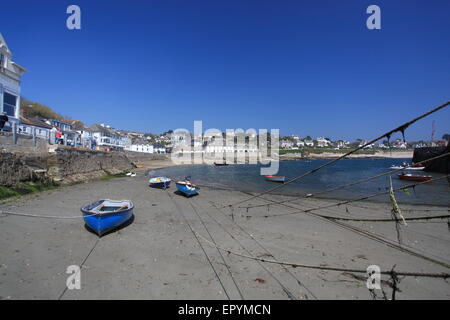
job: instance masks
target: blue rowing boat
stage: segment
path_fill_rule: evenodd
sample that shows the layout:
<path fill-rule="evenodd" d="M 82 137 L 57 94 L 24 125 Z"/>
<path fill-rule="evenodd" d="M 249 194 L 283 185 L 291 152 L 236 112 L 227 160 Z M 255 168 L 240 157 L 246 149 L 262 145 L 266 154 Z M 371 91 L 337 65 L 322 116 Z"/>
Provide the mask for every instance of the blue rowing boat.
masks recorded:
<path fill-rule="evenodd" d="M 155 177 L 149 179 L 149 184 L 151 187 L 158 188 L 166 189 L 167 188 L 170 186 L 171 179 L 166 177 Z"/>
<path fill-rule="evenodd" d="M 86 205 L 81 208 L 86 225 L 99 236 L 101 236 L 108 232 L 121 226 L 130 221 L 133 216 L 133 212 L 134 204 L 128 200 L 117 201 L 113 200 L 100 200 Z"/>
<path fill-rule="evenodd" d="M 182 181 L 177 181 L 176 184 L 177 189 L 184 195 L 188 197 L 199 194 L 198 193 L 199 187 L 192 183 L 189 179 L 186 179 Z"/>

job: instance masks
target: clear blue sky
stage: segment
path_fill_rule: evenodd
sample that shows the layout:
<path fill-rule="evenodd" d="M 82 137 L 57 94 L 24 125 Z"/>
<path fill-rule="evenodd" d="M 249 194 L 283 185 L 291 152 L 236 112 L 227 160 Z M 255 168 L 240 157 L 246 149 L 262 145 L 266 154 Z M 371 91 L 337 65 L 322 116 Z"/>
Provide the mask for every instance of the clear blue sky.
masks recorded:
<path fill-rule="evenodd" d="M 15 61 L 30 70 L 23 78 L 22 96 L 49 105 L 58 112 L 89 124 L 104 123 L 123 129 L 156 132 L 179 128 L 193 129 L 193 120 L 203 120 L 204 128 L 279 128 L 282 135 L 296 134 L 348 139 L 371 138 L 425 111 L 450 99 L 450 1 L 363 0 L 329 1 L 197 0 L 112 1 L 108 0 L 34 1 L 2 1 L 0 29 L 14 55 Z M 450 131 L 450 107 L 410 128 L 406 133 L 407 140 L 430 139 L 432 119 L 436 121 L 437 138 Z M 71 4 L 80 5 L 82 12 L 82 30 L 74 31 L 66 29 L 66 7 Z M 382 30 L 366 29 L 366 7 L 374 3 L 381 7 Z"/>

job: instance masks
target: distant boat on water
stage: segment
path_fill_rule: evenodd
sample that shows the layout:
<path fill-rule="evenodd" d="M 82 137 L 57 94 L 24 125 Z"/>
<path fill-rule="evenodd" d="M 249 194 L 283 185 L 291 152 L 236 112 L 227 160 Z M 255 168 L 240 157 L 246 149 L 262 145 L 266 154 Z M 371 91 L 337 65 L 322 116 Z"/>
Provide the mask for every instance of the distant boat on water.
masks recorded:
<path fill-rule="evenodd" d="M 133 211 L 134 205 L 131 201 L 127 200 L 115 201 L 117 200 L 100 200 L 86 205 L 81 208 L 83 214 L 83 218 L 87 226 L 99 236 L 101 236 L 106 233 L 125 224 L 127 222 L 133 217 Z"/>
<path fill-rule="evenodd" d="M 285 176 L 278 176 L 269 175 L 265 176 L 266 180 L 274 182 L 284 183 L 285 181 Z"/>
<path fill-rule="evenodd" d="M 225 162 L 221 163 L 218 163 L 214 162 L 214 165 L 217 166 L 227 166 L 229 165 Z"/>
<path fill-rule="evenodd" d="M 392 169 L 396 169 L 413 170 L 423 170 L 426 168 L 421 163 L 415 164 L 412 165 L 405 162 L 404 162 L 402 166 L 396 166 L 394 165 L 389 168 Z"/>
<path fill-rule="evenodd" d="M 156 188 L 160 188 L 165 189 L 169 187 L 171 182 L 171 179 L 166 177 L 154 177 L 149 179 L 149 185 L 152 187 Z"/>
<path fill-rule="evenodd" d="M 424 175 L 417 175 L 409 174 L 401 173 L 403 174 L 398 174 L 396 175 L 400 178 L 399 179 L 411 181 L 421 182 L 428 181 L 432 179 L 432 176 Z"/>

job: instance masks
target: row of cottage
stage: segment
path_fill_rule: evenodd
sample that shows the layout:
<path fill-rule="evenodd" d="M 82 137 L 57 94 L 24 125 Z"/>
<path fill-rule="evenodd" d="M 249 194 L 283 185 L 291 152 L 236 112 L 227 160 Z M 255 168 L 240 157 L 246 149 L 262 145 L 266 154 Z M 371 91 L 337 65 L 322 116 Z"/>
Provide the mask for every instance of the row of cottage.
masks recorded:
<path fill-rule="evenodd" d="M 22 134 L 31 135 L 35 135 L 40 138 L 46 139 L 51 143 L 60 143 L 68 146 L 107 151 L 120 151 L 124 150 L 137 152 L 152 153 L 166 153 L 166 148 L 162 145 L 157 144 L 153 145 L 142 143 L 133 143 L 133 136 L 125 132 L 119 132 L 109 126 L 102 124 L 95 124 L 89 127 L 85 127 L 79 120 L 64 121 L 53 119 L 47 119 L 36 117 L 32 119 L 27 119 L 22 114 L 19 118 L 18 132 Z M 59 130 L 61 136 L 56 135 Z"/>
<path fill-rule="evenodd" d="M 32 135 L 43 139 L 47 139 L 49 143 L 62 143 L 67 145 L 92 149 L 115 150 L 125 150 L 152 153 L 166 153 L 165 147 L 161 145 L 137 144 L 132 143 L 132 136 L 113 129 L 108 126 L 96 124 L 88 128 L 83 125 L 80 121 L 63 121 L 55 119 L 45 119 L 40 117 L 26 118 L 21 107 L 21 78 L 28 70 L 13 61 L 11 52 L 2 34 L 0 32 L 0 114 L 4 114 L 8 117 L 8 121 L 5 126 L 4 130 L 26 135 Z"/>
<path fill-rule="evenodd" d="M 330 139 L 326 138 L 319 137 L 314 140 L 309 137 L 301 139 L 297 136 L 291 136 L 293 137 L 284 138 L 280 139 L 280 149 L 291 149 L 293 150 L 306 147 L 332 148 L 337 149 L 344 149 L 354 147 L 360 147 L 365 146 L 364 148 L 368 149 L 375 148 L 379 148 L 383 149 L 392 147 L 394 148 L 405 149 L 409 146 L 406 142 L 401 139 L 397 139 L 388 145 L 389 144 L 383 142 L 370 144 L 366 145 L 367 141 L 359 139 L 354 143 L 350 143 L 349 141 L 341 140 L 331 141 Z"/>

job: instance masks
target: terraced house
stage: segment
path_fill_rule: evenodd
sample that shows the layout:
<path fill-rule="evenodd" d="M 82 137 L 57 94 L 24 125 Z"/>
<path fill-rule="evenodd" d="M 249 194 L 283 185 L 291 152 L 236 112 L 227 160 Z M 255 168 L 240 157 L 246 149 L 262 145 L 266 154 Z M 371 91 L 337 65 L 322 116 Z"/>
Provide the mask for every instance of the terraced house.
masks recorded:
<path fill-rule="evenodd" d="M 13 123 L 19 124 L 20 110 L 20 91 L 21 77 L 27 70 L 11 60 L 13 55 L 5 41 L 1 33 L 0 34 L 0 112 L 6 112 L 10 122 L 7 126 Z"/>

